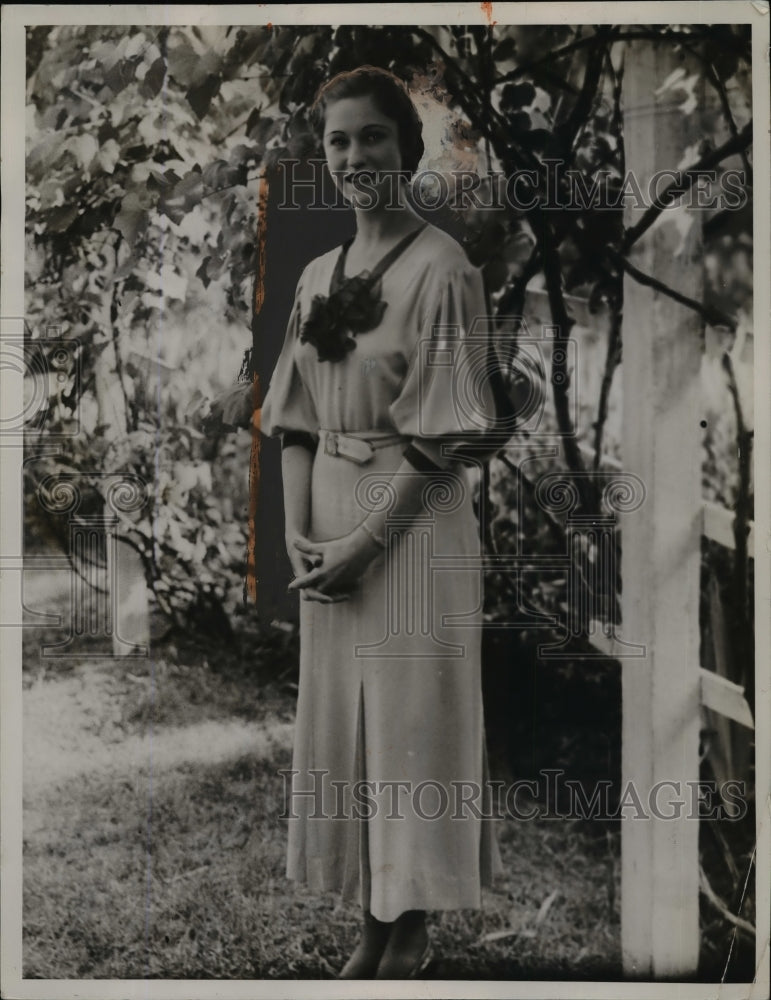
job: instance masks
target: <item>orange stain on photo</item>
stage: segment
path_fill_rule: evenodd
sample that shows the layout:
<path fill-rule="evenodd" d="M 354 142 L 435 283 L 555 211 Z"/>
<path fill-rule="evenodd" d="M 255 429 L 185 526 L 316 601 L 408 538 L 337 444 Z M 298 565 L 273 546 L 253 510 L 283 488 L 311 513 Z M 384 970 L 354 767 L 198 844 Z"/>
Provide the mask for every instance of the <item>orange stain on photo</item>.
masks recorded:
<path fill-rule="evenodd" d="M 493 18 L 493 3 L 488 1 L 480 3 L 481 10 L 487 19 L 489 25 L 492 26 L 498 23 Z"/>
<path fill-rule="evenodd" d="M 260 410 L 261 402 L 259 376 L 255 373 L 253 377 L 253 413 L 251 429 L 251 448 L 249 470 L 249 497 L 246 588 L 248 599 L 255 603 L 257 598 L 256 555 L 256 530 L 260 477 Z M 267 176 L 263 173 L 260 178 L 258 201 L 257 238 L 258 251 L 257 270 L 254 289 L 254 316 L 259 314 L 264 303 L 265 293 L 268 187 Z"/>

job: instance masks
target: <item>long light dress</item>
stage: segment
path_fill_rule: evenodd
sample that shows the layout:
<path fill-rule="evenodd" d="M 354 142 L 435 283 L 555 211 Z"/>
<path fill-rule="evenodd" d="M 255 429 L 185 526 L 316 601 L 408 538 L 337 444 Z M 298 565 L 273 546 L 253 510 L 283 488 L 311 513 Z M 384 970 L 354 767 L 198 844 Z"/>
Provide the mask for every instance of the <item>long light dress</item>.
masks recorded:
<path fill-rule="evenodd" d="M 426 511 L 392 536 L 387 550 L 372 563 L 350 600 L 338 604 L 300 601 L 300 672 L 288 826 L 287 875 L 317 890 L 338 890 L 387 922 L 406 910 L 479 908 L 482 889 L 501 868 L 488 795 L 481 684 L 482 574 L 474 559 L 481 553 L 470 471 L 457 462 L 431 478 Z M 299 338 L 314 295 L 327 296 L 340 247 L 312 261 L 301 275 L 284 343 L 261 413 L 263 433 L 308 432 L 320 440 L 312 466 L 310 537 L 319 541 L 341 536 L 354 529 L 387 494 L 387 485 L 410 442 L 435 459 L 443 436 L 479 432 L 481 418 L 491 420 L 495 406 L 486 390 L 457 406 L 457 371 L 476 362 L 468 332 L 485 311 L 482 279 L 453 238 L 429 224 L 395 260 L 382 277 L 382 298 L 387 304 L 380 326 L 356 337 L 356 346 L 341 362 L 319 361 L 316 349 Z M 327 430 L 362 436 L 400 435 L 363 465 L 329 452 Z"/>

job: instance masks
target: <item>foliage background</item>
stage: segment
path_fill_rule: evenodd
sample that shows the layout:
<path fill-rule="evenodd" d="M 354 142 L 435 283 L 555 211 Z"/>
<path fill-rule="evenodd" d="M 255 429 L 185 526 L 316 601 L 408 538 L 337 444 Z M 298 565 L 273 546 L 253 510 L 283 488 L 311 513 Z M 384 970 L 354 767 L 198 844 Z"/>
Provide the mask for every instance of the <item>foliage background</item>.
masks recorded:
<path fill-rule="evenodd" d="M 234 485 L 220 467 L 222 439 L 204 442 L 195 426 L 196 403 L 224 388 L 236 371 L 248 324 L 255 338 L 280 342 L 276 329 L 259 331 L 253 316 L 252 287 L 257 267 L 257 177 L 260 169 L 316 151 L 306 123 L 307 104 L 326 74 L 368 61 L 391 67 L 415 86 L 430 133 L 427 167 L 511 171 L 541 165 L 557 155 L 589 181 L 604 173 L 617 188 L 625 173 L 621 124 L 623 73 L 618 38 L 646 37 L 646 30 L 517 27 L 481 28 L 345 28 L 240 28 L 42 27 L 30 30 L 28 53 L 28 321 L 37 338 L 51 327 L 80 346 L 64 383 L 53 381 L 48 413 L 40 422 L 40 443 L 78 416 L 84 429 L 59 461 L 30 464 L 32 485 L 46 474 L 75 469 L 87 478 L 96 460 L 103 471 L 131 470 L 143 476 L 154 498 L 131 532 L 157 599 L 168 612 L 183 609 L 206 587 L 233 612 L 241 521 L 207 500 L 212 478 Z M 575 322 L 564 293 L 589 299 L 584 323 L 608 344 L 604 366 L 583 342 L 578 426 L 569 424 L 570 373 L 553 382 L 553 417 L 567 435 L 564 456 L 569 471 L 584 467 L 575 442 L 618 456 L 618 389 L 612 376 L 620 357 L 623 257 L 626 246 L 621 211 L 509 211 L 459 211 L 448 221 L 463 236 L 472 262 L 482 266 L 494 309 L 502 316 L 523 313 L 525 289 L 542 288 L 564 338 Z M 708 407 L 706 491 L 732 508 L 739 493 L 726 379 L 713 362 L 742 355 L 751 339 L 751 217 L 746 210 L 715 212 L 707 220 L 707 293 L 703 309 L 711 324 Z M 665 85 L 682 91 L 682 114 L 700 115 L 705 139 L 684 160 L 703 159 L 741 131 L 740 150 L 722 157 L 718 170 L 748 163 L 750 111 L 747 27 L 681 28 L 647 29 L 682 52 L 683 72 Z M 714 85 L 713 101 L 694 99 L 699 68 Z M 516 337 L 517 328 L 502 321 L 501 339 Z M 752 412 L 744 378 L 744 420 Z M 707 53 L 696 65 L 693 54 L 701 45 Z"/>
<path fill-rule="evenodd" d="M 278 344 L 284 332 L 261 325 L 254 309 L 260 172 L 317 153 L 307 125 L 307 103 L 328 74 L 368 62 L 389 67 L 410 83 L 427 124 L 427 167 L 542 172 L 544 162 L 557 156 L 589 182 L 603 172 L 619 186 L 626 170 L 622 124 L 624 43 L 647 40 L 675 48 L 683 71 L 662 84 L 681 95 L 681 114 L 698 117 L 704 139 L 677 167 L 713 161 L 718 171 L 741 168 L 751 196 L 751 101 L 748 26 L 496 27 L 36 27 L 27 37 L 27 314 L 31 343 L 47 376 L 46 404 L 30 423 L 26 455 L 27 552 L 68 546 L 68 522 L 41 508 L 38 491 L 50 476 L 76 477 L 83 495 L 81 515 L 102 508 L 104 472 L 137 474 L 147 485 L 147 503 L 124 529 L 140 557 L 156 608 L 179 634 L 191 629 L 226 637 L 238 657 L 285 641 L 241 606 L 247 536 L 249 436 L 241 432 L 203 432 L 201 404 L 231 386 L 246 348 L 267 338 Z M 523 330 L 505 317 L 539 312 L 582 345 L 576 374 L 549 362 L 548 427 L 575 430 L 559 460 L 567 475 L 600 455 L 620 458 L 619 379 L 624 276 L 630 246 L 621 211 L 546 212 L 541 185 L 536 209 L 451 212 L 442 222 L 464 240 L 471 261 L 482 267 L 503 342 L 515 342 Z M 705 298 L 691 305 L 704 319 L 704 495 L 736 511 L 739 535 L 751 516 L 751 197 L 748 210 L 708 213 L 705 222 Z M 494 738 L 515 770 L 570 756 L 570 744 L 526 743 L 528 699 L 537 691 L 544 718 L 558 730 L 570 690 L 575 714 L 600 712 L 611 742 L 596 752 L 616 758 L 619 704 L 615 667 L 583 662 L 546 669 L 537 662 L 532 633 L 487 635 L 487 683 Z M 705 545 L 703 639 L 706 657 L 743 680 L 752 654 L 750 559 Z M 523 542 L 536 554 L 560 549 L 565 528 L 533 504 L 530 487 L 504 459 L 492 461 L 482 490 L 490 517 L 487 544 L 503 549 Z M 735 905 L 749 848 L 742 843 L 717 848 L 718 885 Z M 566 614 L 565 580 L 539 578 L 528 585 L 526 600 L 540 612 Z M 504 620 L 518 597 L 501 577 L 489 579 L 488 615 Z M 712 624 L 720 615 L 730 623 L 719 651 Z M 595 509 L 599 499 L 589 491 L 580 499 L 585 509 Z M 576 426 L 570 426 L 570 398 L 578 400 Z M 60 337 L 76 345 L 62 361 Z M 735 931 L 715 920 L 717 937 Z"/>

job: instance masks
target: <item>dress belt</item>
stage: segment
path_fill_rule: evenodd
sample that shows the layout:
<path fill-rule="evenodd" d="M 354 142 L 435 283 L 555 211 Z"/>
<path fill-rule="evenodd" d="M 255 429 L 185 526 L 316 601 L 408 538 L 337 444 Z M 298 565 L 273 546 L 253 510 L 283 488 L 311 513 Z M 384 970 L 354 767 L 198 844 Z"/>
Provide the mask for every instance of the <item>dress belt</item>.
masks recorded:
<path fill-rule="evenodd" d="M 385 431 L 368 431 L 344 432 L 325 429 L 319 429 L 319 437 L 325 454 L 335 457 L 340 457 L 361 465 L 367 464 L 373 457 L 376 450 L 386 447 L 403 443 L 407 443 L 412 439 L 396 433 Z"/>

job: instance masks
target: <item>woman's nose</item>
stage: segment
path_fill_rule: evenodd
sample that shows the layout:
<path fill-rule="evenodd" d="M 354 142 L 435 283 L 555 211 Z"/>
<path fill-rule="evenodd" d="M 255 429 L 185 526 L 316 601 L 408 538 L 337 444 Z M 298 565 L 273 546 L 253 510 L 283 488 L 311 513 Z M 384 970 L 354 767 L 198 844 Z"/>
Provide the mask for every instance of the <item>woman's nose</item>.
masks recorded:
<path fill-rule="evenodd" d="M 363 148 L 358 143 L 352 142 L 348 151 L 348 164 L 351 169 L 359 169 L 365 165 L 366 161 Z"/>

